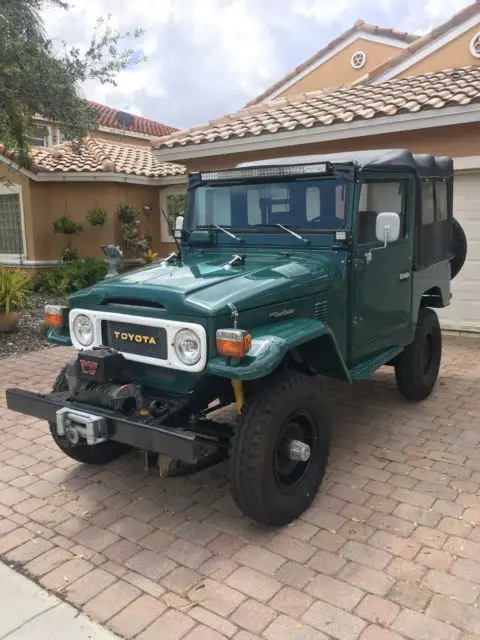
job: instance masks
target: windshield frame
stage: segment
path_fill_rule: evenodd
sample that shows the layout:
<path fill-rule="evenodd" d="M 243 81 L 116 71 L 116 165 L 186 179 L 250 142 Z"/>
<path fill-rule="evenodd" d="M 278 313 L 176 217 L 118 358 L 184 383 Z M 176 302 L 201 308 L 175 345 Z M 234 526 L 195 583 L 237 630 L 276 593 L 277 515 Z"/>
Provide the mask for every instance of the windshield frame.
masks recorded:
<path fill-rule="evenodd" d="M 353 165 L 333 166 L 328 174 L 319 174 L 307 176 L 282 176 L 267 178 L 253 178 L 233 180 L 223 180 L 219 179 L 203 180 L 200 173 L 191 174 L 188 185 L 187 194 L 187 203 L 184 230 L 191 232 L 201 228 L 206 229 L 209 225 L 193 225 L 192 223 L 196 214 L 195 209 L 195 193 L 198 187 L 232 187 L 242 185 L 270 185 L 317 181 L 324 179 L 332 179 L 343 180 L 345 187 L 344 210 L 344 225 L 333 228 L 309 227 L 293 224 L 285 224 L 284 226 L 304 235 L 310 234 L 315 235 L 333 234 L 337 231 L 349 230 L 351 226 L 351 204 L 353 197 L 354 176 L 355 172 Z M 230 231 L 245 234 L 282 234 L 286 232 L 273 222 L 271 225 L 259 224 L 246 227 L 242 226 L 230 226 L 226 224 L 219 225 Z M 220 223 L 216 221 L 209 227 L 213 228 Z"/>

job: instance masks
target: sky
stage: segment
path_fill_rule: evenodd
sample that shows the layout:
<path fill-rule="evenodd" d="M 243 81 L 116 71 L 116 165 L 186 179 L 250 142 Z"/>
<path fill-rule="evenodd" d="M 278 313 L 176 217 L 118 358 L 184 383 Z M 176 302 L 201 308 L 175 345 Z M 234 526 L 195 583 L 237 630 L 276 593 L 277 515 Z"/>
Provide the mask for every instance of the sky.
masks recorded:
<path fill-rule="evenodd" d="M 146 30 L 141 39 L 135 43 L 135 48 L 147 56 L 147 61 L 119 73 L 116 87 L 90 82 L 83 87 L 84 95 L 89 99 L 173 126 L 184 128 L 205 122 L 235 111 L 354 24 L 357 19 L 384 27 L 421 34 L 430 30 L 470 3 L 470 0 L 381 0 L 76 0 L 69 0 L 71 7 L 68 11 L 50 8 L 44 10 L 43 15 L 48 36 L 58 45 L 64 40 L 83 49 L 90 37 L 98 17 L 110 14 L 112 25 L 123 32 L 138 27 Z"/>

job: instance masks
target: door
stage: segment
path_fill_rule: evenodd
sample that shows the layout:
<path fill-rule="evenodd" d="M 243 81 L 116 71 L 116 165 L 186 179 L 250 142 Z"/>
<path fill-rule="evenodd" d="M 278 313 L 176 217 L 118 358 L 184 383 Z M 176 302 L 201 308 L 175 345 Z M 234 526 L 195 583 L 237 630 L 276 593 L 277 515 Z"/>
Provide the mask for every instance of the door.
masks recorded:
<path fill-rule="evenodd" d="M 455 172 L 453 191 L 454 193 L 453 214 L 462 226 L 467 238 L 467 256 L 466 261 L 462 269 L 451 284 L 452 298 L 448 307 L 437 310 L 442 327 L 457 330 L 469 330 L 480 331 L 480 185 L 480 171 Z"/>
<path fill-rule="evenodd" d="M 352 361 L 358 362 L 381 350 L 392 346 L 404 344 L 411 339 L 412 321 L 411 323 L 412 223 L 414 183 L 403 178 L 370 178 L 366 177 L 359 187 L 359 198 L 357 210 L 353 270 L 352 349 Z M 400 238 L 395 242 L 388 243 L 386 247 L 376 240 L 375 226 L 377 214 L 381 212 L 394 212 L 399 214 L 401 219 Z"/>

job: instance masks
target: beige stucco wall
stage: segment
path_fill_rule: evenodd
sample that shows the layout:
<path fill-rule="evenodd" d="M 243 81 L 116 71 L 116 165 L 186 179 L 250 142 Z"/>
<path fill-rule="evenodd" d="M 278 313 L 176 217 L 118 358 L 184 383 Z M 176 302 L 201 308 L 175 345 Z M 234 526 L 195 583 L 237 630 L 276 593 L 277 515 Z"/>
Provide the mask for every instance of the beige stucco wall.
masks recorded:
<path fill-rule="evenodd" d="M 372 69 L 400 51 L 400 48 L 360 38 L 340 52 L 319 66 L 297 82 L 281 93 L 278 97 L 283 96 L 294 95 L 305 92 L 309 92 L 350 82 L 359 78 Z M 367 58 L 364 68 L 357 70 L 351 67 L 351 55 L 360 50 L 365 51 Z"/>
<path fill-rule="evenodd" d="M 331 153 L 355 150 L 372 149 L 406 148 L 415 153 L 429 153 L 457 157 L 479 155 L 480 123 L 420 130 L 383 135 L 370 136 L 306 145 L 287 147 L 207 158 L 190 159 L 184 162 L 188 171 L 227 168 L 244 161 L 316 153 Z"/>
<path fill-rule="evenodd" d="M 407 69 L 398 76 L 401 77 L 416 75 L 425 73 L 471 65 L 480 64 L 480 59 L 474 57 L 470 52 L 470 43 L 473 36 L 480 31 L 480 16 L 478 23 L 462 35 L 453 40 L 422 60 Z"/>
<path fill-rule="evenodd" d="M 64 237 L 55 235 L 52 230 L 53 221 L 66 213 L 75 220 L 84 224 L 84 232 L 73 240 L 82 256 L 102 257 L 101 245 L 114 242 L 121 243 L 120 226 L 114 215 L 115 208 L 121 203 L 127 203 L 142 208 L 146 205 L 151 207 L 150 215 L 142 224 L 142 229 L 153 238 L 153 249 L 165 253 L 169 245 L 163 246 L 160 235 L 160 214 L 158 202 L 158 187 L 126 184 L 84 182 L 74 183 L 32 182 L 29 189 L 31 206 L 26 216 L 28 220 L 29 260 L 57 260 L 65 243 Z M 94 229 L 84 221 L 88 209 L 94 207 L 106 208 L 110 221 L 104 228 Z"/>

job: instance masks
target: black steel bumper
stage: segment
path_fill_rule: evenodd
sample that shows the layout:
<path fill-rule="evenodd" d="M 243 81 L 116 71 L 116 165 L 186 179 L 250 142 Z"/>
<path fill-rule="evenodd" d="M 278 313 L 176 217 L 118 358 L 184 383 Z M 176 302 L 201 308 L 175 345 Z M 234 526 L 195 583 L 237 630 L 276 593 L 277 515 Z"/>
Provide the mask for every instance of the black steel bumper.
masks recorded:
<path fill-rule="evenodd" d="M 74 415 L 75 412 L 91 414 L 96 417 L 102 418 L 106 429 L 105 438 L 113 440 L 141 449 L 163 454 L 182 462 L 195 465 L 203 462 L 218 453 L 219 443 L 207 436 L 188 430 L 153 424 L 150 418 L 128 418 L 105 409 L 70 401 L 68 392 L 46 394 L 44 395 L 19 389 L 6 389 L 7 409 L 57 424 L 57 412 L 63 409 L 70 409 Z"/>

